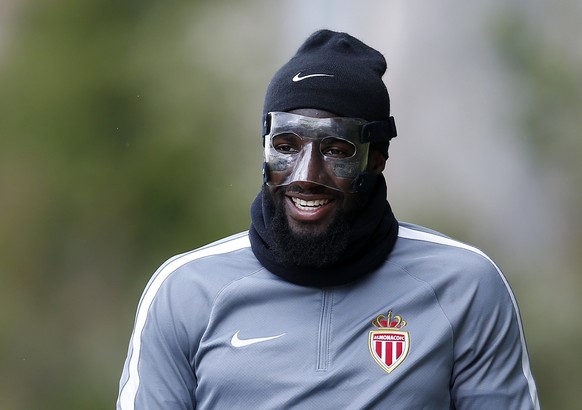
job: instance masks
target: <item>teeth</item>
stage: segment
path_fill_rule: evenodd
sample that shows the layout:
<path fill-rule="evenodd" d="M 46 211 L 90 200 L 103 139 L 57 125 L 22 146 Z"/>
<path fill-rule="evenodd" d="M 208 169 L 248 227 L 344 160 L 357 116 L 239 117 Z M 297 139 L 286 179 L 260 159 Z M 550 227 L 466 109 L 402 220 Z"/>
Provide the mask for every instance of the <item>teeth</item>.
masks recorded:
<path fill-rule="evenodd" d="M 327 204 L 331 200 L 327 199 L 310 200 L 308 201 L 293 197 L 292 196 L 292 200 L 297 207 L 302 208 L 314 208 L 322 206 Z"/>

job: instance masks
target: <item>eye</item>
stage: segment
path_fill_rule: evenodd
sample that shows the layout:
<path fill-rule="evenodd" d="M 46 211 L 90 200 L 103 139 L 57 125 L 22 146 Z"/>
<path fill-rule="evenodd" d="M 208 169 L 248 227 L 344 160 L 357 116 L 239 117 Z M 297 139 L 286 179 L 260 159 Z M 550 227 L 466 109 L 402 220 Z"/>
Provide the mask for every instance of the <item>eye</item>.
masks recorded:
<path fill-rule="evenodd" d="M 272 145 L 275 150 L 280 153 L 285 154 L 294 154 L 299 152 L 301 148 L 301 139 L 297 135 L 291 134 L 282 134 L 272 137 Z"/>
<path fill-rule="evenodd" d="M 348 141 L 336 138 L 329 137 L 324 139 L 321 143 L 321 151 L 324 156 L 339 159 L 352 157 L 356 153 L 356 148 L 353 144 Z"/>

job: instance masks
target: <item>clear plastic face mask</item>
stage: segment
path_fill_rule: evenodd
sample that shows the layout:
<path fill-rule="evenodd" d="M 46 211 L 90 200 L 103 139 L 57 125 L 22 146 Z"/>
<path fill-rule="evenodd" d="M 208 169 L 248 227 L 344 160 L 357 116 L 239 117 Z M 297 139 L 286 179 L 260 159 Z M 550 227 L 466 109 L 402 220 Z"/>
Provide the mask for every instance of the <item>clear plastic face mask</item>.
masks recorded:
<path fill-rule="evenodd" d="M 281 112 L 270 112 L 268 133 L 265 137 L 264 157 L 266 166 L 266 183 L 270 186 L 282 186 L 301 181 L 322 185 L 332 189 L 344 192 L 354 192 L 353 181 L 366 170 L 370 143 L 361 143 L 362 128 L 366 121 L 358 119 L 341 117 L 329 118 L 316 118 Z"/>

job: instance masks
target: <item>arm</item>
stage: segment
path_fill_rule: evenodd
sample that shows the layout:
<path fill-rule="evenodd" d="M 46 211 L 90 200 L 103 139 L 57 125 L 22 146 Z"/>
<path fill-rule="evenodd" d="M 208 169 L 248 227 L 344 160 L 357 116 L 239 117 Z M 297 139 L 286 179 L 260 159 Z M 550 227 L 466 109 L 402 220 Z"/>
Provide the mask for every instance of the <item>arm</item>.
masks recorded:
<path fill-rule="evenodd" d="M 120 382 L 120 389 L 117 405 L 117 410 L 150 409 L 194 409 L 196 380 L 191 361 L 191 350 L 190 345 L 192 338 L 188 333 L 190 326 L 186 323 L 188 315 L 198 316 L 190 312 L 197 310 L 192 305 L 193 295 L 190 288 L 179 280 L 179 275 L 172 268 L 171 263 L 167 263 L 158 270 L 148 284 L 140 300 L 127 357 Z"/>
<path fill-rule="evenodd" d="M 459 311 L 450 313 L 454 331 L 454 350 L 455 360 L 451 382 L 451 395 L 456 409 L 540 409 L 534 380 L 532 376 L 519 312 L 515 298 L 506 280 L 501 272 L 486 256 L 482 263 L 478 263 L 474 273 L 467 273 L 469 282 L 457 288 L 457 295 L 449 295 L 462 303 L 456 306 Z"/>

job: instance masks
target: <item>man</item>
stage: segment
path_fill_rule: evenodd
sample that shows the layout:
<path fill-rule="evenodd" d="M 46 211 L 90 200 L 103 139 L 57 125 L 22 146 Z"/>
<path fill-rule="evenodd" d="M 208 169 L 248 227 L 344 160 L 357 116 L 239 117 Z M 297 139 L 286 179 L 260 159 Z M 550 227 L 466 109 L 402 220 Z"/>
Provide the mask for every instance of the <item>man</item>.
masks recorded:
<path fill-rule="evenodd" d="M 381 79 L 387 67 L 383 55 L 348 34 L 322 30 L 309 37 L 293 58 L 276 73 L 267 90 L 264 108 L 264 187 L 251 206 L 251 230 L 168 260 L 152 277 L 141 298 L 120 386 L 118 409 L 305 408 L 484 409 L 539 409 L 539 405 L 515 298 L 498 267 L 479 250 L 422 227 L 397 222 L 386 199 L 386 184 L 382 174 L 388 154 L 389 140 L 396 136 L 387 89 Z"/>

